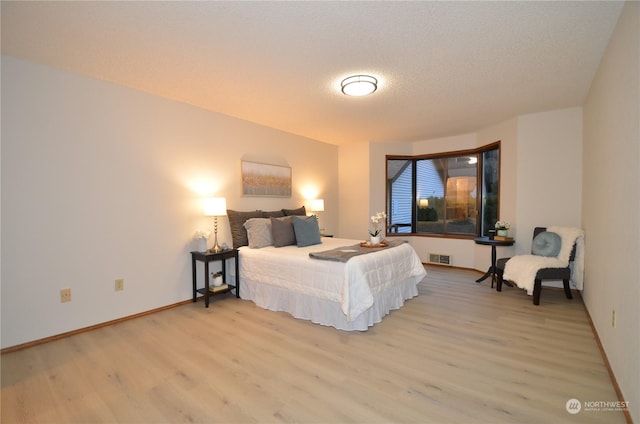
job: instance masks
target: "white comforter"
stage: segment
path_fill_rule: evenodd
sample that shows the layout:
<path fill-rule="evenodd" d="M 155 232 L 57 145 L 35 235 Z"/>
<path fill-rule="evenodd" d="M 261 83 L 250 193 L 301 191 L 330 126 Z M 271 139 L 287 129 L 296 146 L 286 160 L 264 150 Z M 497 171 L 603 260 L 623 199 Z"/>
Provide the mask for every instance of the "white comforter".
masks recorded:
<path fill-rule="evenodd" d="M 413 277 L 416 285 L 427 273 L 413 248 L 407 243 L 393 248 L 384 249 L 352 258 L 346 263 L 309 258 L 309 252 L 317 252 L 357 244 L 358 240 L 331 238 L 322 238 L 322 244 L 306 247 L 289 246 L 277 248 L 271 246 L 259 249 L 244 247 L 240 248 L 240 258 L 239 263 L 241 279 L 252 280 L 339 303 L 348 321 L 352 321 L 374 304 L 374 296 L 390 287 Z"/>

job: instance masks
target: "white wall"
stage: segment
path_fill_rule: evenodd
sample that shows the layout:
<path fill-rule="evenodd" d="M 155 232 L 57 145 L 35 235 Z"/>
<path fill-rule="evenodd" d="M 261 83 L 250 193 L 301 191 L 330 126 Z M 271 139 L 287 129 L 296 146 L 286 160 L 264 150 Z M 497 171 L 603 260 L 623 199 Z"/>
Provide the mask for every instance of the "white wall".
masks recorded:
<path fill-rule="evenodd" d="M 301 206 L 307 197 L 320 197 L 326 200 L 321 220 L 328 233 L 338 230 L 338 147 L 329 145 L 118 86 L 2 56 L 2 195 L 1 347 L 8 347 L 161 307 L 191 298 L 191 268 L 189 252 L 196 247 L 191 238 L 197 228 L 212 228 L 212 221 L 202 216 L 202 198 L 209 195 L 226 196 L 228 209 L 276 209 Z M 294 191 L 291 198 L 240 197 L 240 159 L 292 166 Z M 220 240 L 231 244 L 227 219 L 220 220 Z M 72 302 L 60 304 L 59 289 L 72 288 Z M 114 279 L 125 279 L 125 291 L 114 292 Z"/>
<path fill-rule="evenodd" d="M 518 239 L 517 254 L 530 254 L 533 230 L 537 226 L 550 226 L 555 225 L 581 228 L 582 162 L 582 107 L 571 108 L 521 116 L 518 118 L 517 183 L 517 193 L 516 216 Z"/>
<path fill-rule="evenodd" d="M 582 218 L 587 236 L 583 298 L 625 399 L 630 402 L 630 413 L 635 423 L 640 422 L 640 202 L 640 51 L 640 2 L 627 2 L 593 82 L 584 107 L 584 153 L 583 157 L 584 181 L 582 196 Z M 612 327 L 612 313 L 616 310 L 616 327 Z"/>
<path fill-rule="evenodd" d="M 340 215 L 338 236 L 343 238 L 360 239 L 366 239 L 369 210 L 370 191 L 368 190 L 369 180 L 369 148 L 368 143 L 354 143 L 340 146 L 339 151 L 339 209 Z"/>

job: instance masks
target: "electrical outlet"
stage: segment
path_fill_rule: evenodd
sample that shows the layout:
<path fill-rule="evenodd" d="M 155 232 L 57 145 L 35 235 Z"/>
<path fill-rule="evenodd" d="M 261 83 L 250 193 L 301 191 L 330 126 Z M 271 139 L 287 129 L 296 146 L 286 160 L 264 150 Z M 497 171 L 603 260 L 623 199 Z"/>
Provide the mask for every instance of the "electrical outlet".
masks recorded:
<path fill-rule="evenodd" d="M 62 303 L 71 301 L 71 290 L 70 288 L 60 289 L 60 300 Z"/>
<path fill-rule="evenodd" d="M 124 279 L 116 279 L 115 282 L 115 291 L 120 291 L 124 290 Z"/>
<path fill-rule="evenodd" d="M 614 329 L 616 326 L 616 311 L 614 310 L 612 310 L 612 317 L 611 324 Z"/>

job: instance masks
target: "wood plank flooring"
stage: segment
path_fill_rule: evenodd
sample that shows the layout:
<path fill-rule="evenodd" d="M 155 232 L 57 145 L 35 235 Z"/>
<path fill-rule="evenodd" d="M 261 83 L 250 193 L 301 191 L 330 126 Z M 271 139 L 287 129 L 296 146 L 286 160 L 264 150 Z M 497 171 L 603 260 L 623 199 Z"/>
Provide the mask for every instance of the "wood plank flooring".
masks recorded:
<path fill-rule="evenodd" d="M 208 310 L 200 301 L 1 356 L 1 423 L 290 423 L 625 423 L 625 415 L 621 411 L 584 410 L 575 415 L 567 413 L 566 402 L 573 398 L 583 401 L 617 401 L 579 295 L 568 301 L 561 290 L 542 290 L 541 305 L 536 308 L 523 290 L 506 287 L 499 294 L 486 281 L 476 285 L 477 272 L 429 266 L 428 275 L 419 286 L 419 295 L 366 332 L 345 332 L 295 319 L 286 314 L 262 310 L 250 302 L 229 296 L 215 299 Z"/>

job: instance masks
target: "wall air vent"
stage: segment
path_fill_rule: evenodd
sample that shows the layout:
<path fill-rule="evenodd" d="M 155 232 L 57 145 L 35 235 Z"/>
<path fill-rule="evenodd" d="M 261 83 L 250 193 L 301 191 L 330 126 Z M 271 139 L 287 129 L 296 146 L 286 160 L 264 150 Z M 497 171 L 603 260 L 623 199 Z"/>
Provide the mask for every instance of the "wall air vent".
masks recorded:
<path fill-rule="evenodd" d="M 429 253 L 429 263 L 434 264 L 451 266 L 452 264 L 452 259 L 450 255 Z"/>

